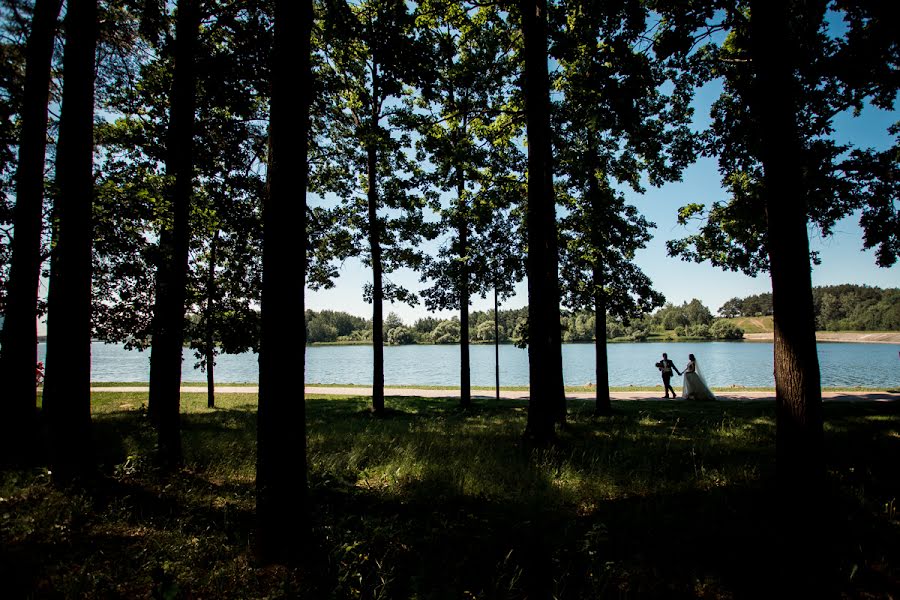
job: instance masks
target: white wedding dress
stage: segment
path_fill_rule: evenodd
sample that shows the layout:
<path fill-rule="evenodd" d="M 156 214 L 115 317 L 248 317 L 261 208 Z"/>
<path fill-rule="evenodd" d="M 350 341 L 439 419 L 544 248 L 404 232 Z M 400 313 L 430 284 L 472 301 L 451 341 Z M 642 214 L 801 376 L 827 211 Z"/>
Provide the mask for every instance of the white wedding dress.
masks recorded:
<path fill-rule="evenodd" d="M 696 361 L 690 361 L 683 371 L 683 385 L 682 398 L 688 400 L 716 400 L 715 396 L 709 388 L 700 372 Z"/>

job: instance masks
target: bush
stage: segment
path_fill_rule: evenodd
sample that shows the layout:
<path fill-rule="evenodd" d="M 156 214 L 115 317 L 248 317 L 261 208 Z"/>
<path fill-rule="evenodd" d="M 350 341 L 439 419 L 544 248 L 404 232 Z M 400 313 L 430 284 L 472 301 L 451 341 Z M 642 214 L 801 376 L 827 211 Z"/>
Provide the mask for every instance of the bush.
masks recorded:
<path fill-rule="evenodd" d="M 390 345 L 405 345 L 414 343 L 415 341 L 412 331 L 408 328 L 404 326 L 400 326 L 390 329 L 387 333 L 387 343 Z"/>
<path fill-rule="evenodd" d="M 459 321 L 453 320 L 446 320 L 439 323 L 434 329 L 431 334 L 432 341 L 436 344 L 455 344 L 460 342 L 460 325 Z"/>
<path fill-rule="evenodd" d="M 700 324 L 689 326 L 686 331 L 687 336 L 702 339 L 707 339 L 711 337 L 710 328 L 706 325 Z"/>
<path fill-rule="evenodd" d="M 742 339 L 744 334 L 743 330 L 732 323 L 727 321 L 719 320 L 713 324 L 709 331 L 712 336 L 716 339 L 726 339 L 731 340 L 738 339 Z"/>

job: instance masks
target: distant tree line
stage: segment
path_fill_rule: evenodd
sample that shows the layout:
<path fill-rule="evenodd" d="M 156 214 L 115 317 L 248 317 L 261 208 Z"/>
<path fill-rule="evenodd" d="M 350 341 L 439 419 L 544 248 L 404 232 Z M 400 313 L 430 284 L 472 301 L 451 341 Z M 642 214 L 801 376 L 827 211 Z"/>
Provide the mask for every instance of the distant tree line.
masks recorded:
<path fill-rule="evenodd" d="M 840 331 L 900 331 L 900 289 L 894 288 L 885 289 L 863 285 L 843 284 L 832 286 L 816 286 L 812 290 L 816 326 L 817 330 Z M 741 298 L 733 298 L 724 303 L 718 310 L 719 315 L 726 318 L 772 316 L 772 296 L 769 292 Z"/>
<path fill-rule="evenodd" d="M 703 339 L 741 339 L 744 331 L 726 320 L 714 318 L 709 309 L 697 298 L 678 306 L 668 302 L 656 312 L 628 320 L 612 318 L 604 319 L 605 340 L 626 341 L 643 341 L 653 336 L 661 336 L 671 333 L 680 338 Z M 388 345 L 427 344 L 459 344 L 461 340 L 461 322 L 457 316 L 447 319 L 427 317 L 417 319 L 409 326 L 396 313 L 391 312 L 384 318 L 385 340 Z M 345 312 L 329 310 L 318 311 L 306 310 L 307 343 L 363 343 L 372 341 L 372 321 Z M 572 311 L 564 310 L 559 314 L 563 343 L 594 342 L 597 322 L 596 314 L 588 310 Z M 498 310 L 496 327 L 500 343 L 510 343 L 523 347 L 527 344 L 528 308 Z M 469 316 L 469 343 L 490 343 L 495 341 L 494 310 L 471 312 Z"/>

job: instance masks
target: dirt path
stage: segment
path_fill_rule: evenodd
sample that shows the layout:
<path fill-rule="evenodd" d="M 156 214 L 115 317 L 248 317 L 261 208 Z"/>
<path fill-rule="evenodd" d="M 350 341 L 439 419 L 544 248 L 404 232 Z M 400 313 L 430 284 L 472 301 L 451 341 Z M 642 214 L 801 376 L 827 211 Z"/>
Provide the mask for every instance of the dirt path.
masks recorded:
<path fill-rule="evenodd" d="M 900 400 L 900 390 L 891 390 L 882 392 L 860 391 L 823 391 L 823 400 L 861 400 L 894 401 Z M 385 388 L 385 396 L 406 397 L 459 398 L 459 390 L 445 390 L 402 388 Z M 714 392 L 720 400 L 735 401 L 762 400 L 774 400 L 775 395 L 774 391 L 719 390 Z M 308 386 L 305 393 L 312 395 L 371 396 L 371 389 L 358 387 L 326 387 Z M 659 396 L 659 391 L 617 391 L 610 394 L 612 400 L 637 400 L 664 399 Z M 247 394 L 258 394 L 258 386 L 217 386 L 215 392 L 226 394 L 240 393 Z M 140 386 L 118 387 L 106 387 L 94 385 L 91 392 L 147 392 L 149 388 Z M 501 398 L 510 399 L 527 399 L 530 394 L 526 391 L 501 390 Z M 567 399 L 594 399 L 594 392 L 566 392 Z M 485 390 L 473 390 L 473 398 L 490 399 L 496 397 L 493 392 Z M 206 393 L 206 387 L 181 387 L 181 393 Z"/>

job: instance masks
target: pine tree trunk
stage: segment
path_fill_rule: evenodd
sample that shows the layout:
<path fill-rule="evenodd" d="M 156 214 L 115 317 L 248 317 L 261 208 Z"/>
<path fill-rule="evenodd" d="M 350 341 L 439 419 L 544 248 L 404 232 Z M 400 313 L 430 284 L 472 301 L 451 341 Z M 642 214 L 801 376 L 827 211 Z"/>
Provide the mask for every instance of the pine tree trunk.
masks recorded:
<path fill-rule="evenodd" d="M 62 0 L 36 0 L 34 14 L 25 50 L 25 77 L 21 112 L 18 163 L 16 174 L 16 201 L 14 211 L 14 232 L 3 328 L 0 344 L 0 380 L 4 384 L 3 425 L 0 434 L 2 453 L 0 460 L 5 463 L 19 463 L 31 456 L 31 446 L 36 436 L 35 415 L 36 404 L 35 373 L 37 358 L 37 302 L 41 262 L 41 244 L 44 177 L 48 108 L 53 43 Z"/>
<path fill-rule="evenodd" d="M 378 218 L 378 210 L 379 202 L 377 184 L 377 147 L 370 141 L 367 151 L 367 156 L 369 241 L 373 275 L 372 299 L 373 303 L 373 337 L 372 341 L 373 353 L 373 380 L 372 399 L 374 412 L 379 415 L 384 414 L 384 357 L 382 255 L 380 240 L 380 224 Z M 378 104 L 375 100 L 379 92 L 377 64 L 372 73 L 373 91 L 372 97 L 371 136 L 378 130 Z"/>
<path fill-rule="evenodd" d="M 97 0 L 69 0 L 65 19 L 64 82 L 56 165 L 58 193 L 54 208 L 57 231 L 48 292 L 48 337 L 44 402 L 50 434 L 50 454 L 51 470 L 56 481 L 66 482 L 88 474 L 92 465 L 91 416 L 91 289 L 93 166 L 94 69 L 97 38 Z"/>
<path fill-rule="evenodd" d="M 468 222 L 464 210 L 464 200 L 465 186 L 462 169 L 457 169 L 457 191 L 459 207 L 463 214 L 459 215 L 458 232 L 460 246 L 459 250 L 461 259 L 460 290 L 460 405 L 464 408 L 471 407 L 470 356 L 469 325 L 469 272 L 467 260 L 468 248 Z"/>
<path fill-rule="evenodd" d="M 305 196 L 308 180 L 309 109 L 313 97 L 310 64 L 310 39 L 313 15 L 311 1 L 278 0 L 275 6 L 275 42 L 272 57 L 272 82 L 267 193 L 264 200 L 263 279 L 261 318 L 260 374 L 256 489 L 259 536 L 258 553 L 265 562 L 294 562 L 307 539 L 308 511 L 305 404 L 305 300 L 307 220 Z"/>
<path fill-rule="evenodd" d="M 198 0 L 181 0 L 178 4 L 175 33 L 174 66 L 167 148 L 166 172 L 174 178 L 167 191 L 173 215 L 173 229 L 164 231 L 160 239 L 161 261 L 158 269 L 150 366 L 149 409 L 158 429 L 159 463 L 165 468 L 175 468 L 180 465 L 182 457 L 180 430 L 180 393 L 186 292 L 190 235 L 189 222 L 190 206 L 193 189 L 193 135 L 195 111 L 196 68 L 195 64 L 201 14 Z"/>
<path fill-rule="evenodd" d="M 214 300 L 216 293 L 216 282 L 215 277 L 216 257 L 219 235 L 219 230 L 217 229 L 211 241 L 209 270 L 207 281 L 207 299 L 205 325 L 206 367 L 208 394 L 208 408 L 215 408 L 215 382 L 214 371 L 216 354 L 215 349 L 215 313 Z"/>
<path fill-rule="evenodd" d="M 552 164 L 549 117 L 550 113 L 547 39 L 546 0 L 521 0 L 519 6 L 522 19 L 525 65 L 523 78 L 528 146 L 527 222 L 528 252 L 526 262 L 528 277 L 529 319 L 529 361 L 530 395 L 526 436 L 538 443 L 548 442 L 555 437 L 554 423 L 565 419 L 565 400 L 562 371 L 558 268 L 558 249 L 554 195 L 552 179 Z"/>

